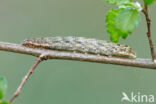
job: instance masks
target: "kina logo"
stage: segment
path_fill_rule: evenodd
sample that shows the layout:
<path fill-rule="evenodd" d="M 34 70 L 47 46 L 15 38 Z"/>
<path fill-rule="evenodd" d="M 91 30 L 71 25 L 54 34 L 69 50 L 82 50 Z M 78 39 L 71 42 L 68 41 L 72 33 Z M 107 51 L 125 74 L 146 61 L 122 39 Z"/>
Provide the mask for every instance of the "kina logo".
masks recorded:
<path fill-rule="evenodd" d="M 124 92 L 122 92 L 122 95 L 121 102 L 125 102 L 138 103 L 154 103 L 155 100 L 153 99 L 155 98 L 154 95 L 150 94 L 149 95 L 145 94 L 141 94 L 140 92 L 136 93 L 132 92 L 129 94 L 129 96 Z"/>

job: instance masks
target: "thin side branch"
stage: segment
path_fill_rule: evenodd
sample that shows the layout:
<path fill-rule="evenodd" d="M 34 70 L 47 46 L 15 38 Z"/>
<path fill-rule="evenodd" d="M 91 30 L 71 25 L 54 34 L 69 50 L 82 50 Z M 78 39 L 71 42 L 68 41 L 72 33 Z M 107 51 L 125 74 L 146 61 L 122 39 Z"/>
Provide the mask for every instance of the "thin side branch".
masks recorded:
<path fill-rule="evenodd" d="M 47 59 L 57 59 L 74 60 L 81 61 L 94 62 L 98 63 L 113 64 L 127 66 L 138 67 L 145 68 L 156 69 L 156 65 L 152 60 L 148 59 L 139 59 L 141 58 L 133 59 L 124 58 L 110 57 L 102 56 L 90 54 L 78 53 L 68 52 L 52 50 L 36 49 L 32 48 L 28 48 L 21 45 L 9 43 L 4 42 L 0 42 L 0 50 L 12 52 L 31 55 L 38 57 L 42 54 L 45 54 L 47 57 Z"/>
<path fill-rule="evenodd" d="M 38 64 L 42 61 L 41 57 L 39 57 L 35 62 L 33 66 L 32 67 L 24 77 L 21 81 L 21 82 L 17 89 L 10 100 L 10 104 L 13 102 L 16 97 L 18 97 L 24 85 L 30 76 L 34 71 Z"/>
<path fill-rule="evenodd" d="M 148 7 L 145 3 L 144 8 L 142 12 L 144 13 L 146 19 L 148 32 L 147 31 L 147 35 L 149 42 L 151 53 L 152 59 L 153 61 L 156 60 L 156 54 L 155 56 L 154 46 L 152 41 L 151 30 L 151 22 L 148 11 Z"/>

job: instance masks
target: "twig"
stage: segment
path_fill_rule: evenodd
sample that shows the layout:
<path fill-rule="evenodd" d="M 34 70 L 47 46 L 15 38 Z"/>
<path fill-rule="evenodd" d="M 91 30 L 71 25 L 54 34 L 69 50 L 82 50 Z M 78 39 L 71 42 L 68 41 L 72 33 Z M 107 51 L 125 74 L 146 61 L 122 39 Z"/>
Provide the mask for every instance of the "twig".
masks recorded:
<path fill-rule="evenodd" d="M 147 26 L 148 30 L 147 35 L 149 42 L 151 53 L 152 59 L 153 61 L 156 60 L 156 54 L 155 56 L 154 46 L 152 41 L 151 32 L 151 21 L 149 17 L 148 11 L 148 7 L 145 3 L 144 5 L 144 9 L 142 11 L 144 14 L 146 18 Z"/>
<path fill-rule="evenodd" d="M 124 58 L 111 57 L 101 56 L 89 54 L 78 53 L 68 52 L 52 50 L 36 49 L 32 48 L 28 48 L 21 45 L 8 43 L 4 42 L 0 42 L 0 50 L 13 52 L 18 53 L 26 54 L 31 55 L 38 57 L 42 54 L 44 54 L 45 53 L 48 59 L 57 59 L 74 60 L 81 61 L 94 62 L 98 63 L 113 64 L 127 66 L 138 67 L 145 68 L 156 69 L 156 65 L 155 64 L 152 60 L 148 59 L 139 59 L 141 58 L 133 59 L 127 59 L 129 58 L 122 59 Z"/>
<path fill-rule="evenodd" d="M 37 57 L 39 58 L 37 59 L 32 67 L 24 77 L 21 81 L 21 82 L 17 89 L 10 100 L 10 104 L 13 102 L 16 97 L 18 97 L 21 91 L 21 90 L 26 82 L 30 76 L 34 71 L 38 64 L 42 61 L 41 57 Z"/>

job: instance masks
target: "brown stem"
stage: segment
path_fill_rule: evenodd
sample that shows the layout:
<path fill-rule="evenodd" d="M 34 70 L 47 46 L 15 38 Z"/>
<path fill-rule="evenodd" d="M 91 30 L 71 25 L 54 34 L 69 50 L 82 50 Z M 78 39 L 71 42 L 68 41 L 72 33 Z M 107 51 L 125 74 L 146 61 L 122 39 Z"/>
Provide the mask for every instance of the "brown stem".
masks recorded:
<path fill-rule="evenodd" d="M 10 104 L 13 102 L 16 97 L 18 97 L 21 91 L 21 90 L 26 82 L 30 76 L 34 71 L 38 64 L 42 61 L 41 57 L 38 57 L 38 58 L 35 62 L 32 67 L 24 77 L 21 81 L 21 82 L 17 89 L 10 100 Z"/>
<path fill-rule="evenodd" d="M 156 54 L 155 56 L 154 46 L 152 41 L 151 32 L 151 21 L 149 17 L 148 11 L 148 7 L 145 3 L 144 8 L 142 12 L 144 13 L 144 14 L 146 18 L 147 25 L 147 29 L 148 29 L 147 35 L 149 42 L 151 53 L 152 59 L 153 61 L 156 60 Z"/>
<path fill-rule="evenodd" d="M 53 59 L 70 60 L 80 61 L 93 62 L 99 63 L 112 64 L 126 66 L 137 67 L 153 69 L 156 69 L 156 65 L 155 64 L 152 60 L 148 59 L 142 59 L 138 58 L 134 59 L 125 58 L 115 57 L 108 57 L 100 55 L 87 54 L 83 53 L 76 53 L 64 51 L 50 50 L 39 49 L 35 48 L 31 48 L 25 47 L 21 45 L 5 42 L 0 42 L 0 50 L 12 52 L 17 53 L 30 55 L 38 57 L 42 54 L 46 55 L 47 57 L 45 58 L 49 59 Z"/>

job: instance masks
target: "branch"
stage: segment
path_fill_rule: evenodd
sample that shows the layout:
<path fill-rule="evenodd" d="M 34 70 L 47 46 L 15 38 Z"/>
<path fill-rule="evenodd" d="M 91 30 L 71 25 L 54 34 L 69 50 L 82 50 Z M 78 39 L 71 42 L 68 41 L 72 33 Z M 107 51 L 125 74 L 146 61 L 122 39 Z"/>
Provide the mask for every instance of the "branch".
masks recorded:
<path fill-rule="evenodd" d="M 90 54 L 77 53 L 69 52 L 60 51 L 52 50 L 36 49 L 32 48 L 28 48 L 21 45 L 8 43 L 4 42 L 0 42 L 0 50 L 12 52 L 31 55 L 38 57 L 42 54 L 43 54 L 47 56 L 47 59 L 60 59 L 71 60 L 84 61 L 100 63 L 111 64 L 121 65 L 125 66 L 129 66 L 145 68 L 156 69 L 156 65 L 152 60 L 148 59 L 139 59 L 141 58 L 133 59 L 124 58 L 110 57 L 102 56 Z"/>
<path fill-rule="evenodd" d="M 152 59 L 153 61 L 156 60 L 156 56 L 154 50 L 154 46 L 152 41 L 151 32 L 151 21 L 149 17 L 148 11 L 148 7 L 145 3 L 144 8 L 142 11 L 144 14 L 146 18 L 147 25 L 147 29 L 148 29 L 147 35 L 149 42 L 151 53 Z"/>
<path fill-rule="evenodd" d="M 10 100 L 10 104 L 13 102 L 16 97 L 18 97 L 21 91 L 21 90 L 26 82 L 30 76 L 34 71 L 38 64 L 42 61 L 41 57 L 39 57 L 35 62 L 33 66 L 32 67 L 24 77 L 21 81 L 21 82 L 16 91 L 13 95 L 11 99 Z"/>

